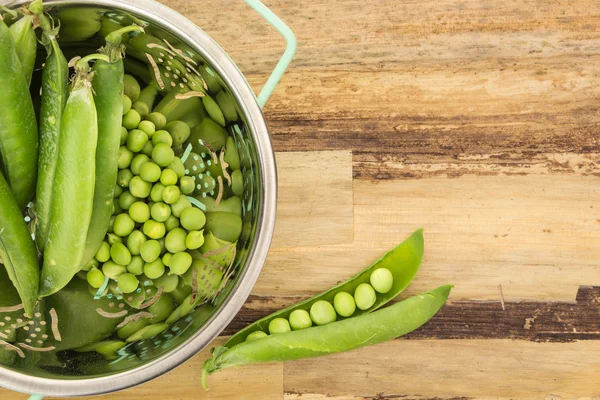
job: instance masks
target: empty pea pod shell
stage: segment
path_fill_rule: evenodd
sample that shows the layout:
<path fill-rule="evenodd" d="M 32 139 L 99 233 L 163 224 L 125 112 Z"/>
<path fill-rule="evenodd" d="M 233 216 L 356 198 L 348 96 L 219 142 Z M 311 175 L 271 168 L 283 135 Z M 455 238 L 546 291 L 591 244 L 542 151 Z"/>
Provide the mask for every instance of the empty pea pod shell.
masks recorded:
<path fill-rule="evenodd" d="M 356 288 L 363 283 L 368 283 L 372 272 L 378 268 L 387 268 L 392 272 L 394 279 L 393 287 L 388 293 L 379 295 L 374 305 L 369 309 L 364 311 L 357 309 L 352 318 L 374 311 L 393 299 L 409 285 L 419 269 L 423 256 L 424 248 L 423 231 L 422 229 L 415 232 L 407 239 L 357 275 L 345 282 L 323 293 L 261 319 L 241 330 L 231 337 L 223 346 L 230 348 L 244 341 L 251 332 L 260 330 L 268 333 L 268 326 L 271 320 L 278 317 L 288 319 L 291 312 L 298 309 L 309 310 L 314 303 L 320 300 L 325 300 L 332 303 L 336 294 L 340 292 L 347 292 L 353 294 Z"/>
<path fill-rule="evenodd" d="M 439 311 L 444 304 L 452 288 L 451 284 L 407 299 L 379 311 L 317 327 L 277 334 L 260 339 L 241 343 L 231 348 L 219 347 L 213 349 L 211 358 L 204 363 L 202 377 L 203 385 L 206 389 L 206 379 L 209 374 L 228 367 L 260 363 L 303 359 L 347 351 L 384 342 L 406 334 L 421 327 Z"/>

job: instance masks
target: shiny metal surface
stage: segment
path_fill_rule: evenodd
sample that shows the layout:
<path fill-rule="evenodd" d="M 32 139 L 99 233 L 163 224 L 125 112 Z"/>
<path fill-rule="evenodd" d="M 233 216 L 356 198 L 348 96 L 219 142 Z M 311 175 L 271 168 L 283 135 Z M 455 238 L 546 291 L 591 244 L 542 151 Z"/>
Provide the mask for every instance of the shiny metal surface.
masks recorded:
<path fill-rule="evenodd" d="M 151 348 L 144 348 L 139 358 L 117 369 L 108 362 L 90 366 L 84 376 L 77 376 L 68 369 L 38 371 L 34 370 L 18 370 L 0 367 L 0 385 L 19 392 L 64 397 L 93 395 L 116 391 L 140 384 L 165 373 L 184 362 L 210 343 L 227 325 L 240 309 L 250 293 L 259 275 L 267 255 L 274 228 L 277 191 L 277 183 L 275 159 L 266 124 L 253 92 L 242 74 L 226 53 L 204 32 L 194 24 L 176 12 L 152 0 L 45 0 L 46 7 L 53 13 L 65 7 L 93 7 L 101 11 L 127 13 L 146 22 L 152 27 L 176 38 L 190 47 L 215 71 L 223 85 L 235 98 L 243 123 L 233 134 L 242 150 L 247 149 L 247 177 L 251 183 L 246 187 L 244 196 L 246 200 L 245 231 L 246 241 L 240 246 L 239 259 L 240 267 L 235 278 L 222 296 L 214 311 L 207 309 L 200 309 L 190 318 L 180 321 L 178 329 L 181 333 L 159 346 L 154 343 Z M 9 5 L 16 8 L 26 1 L 20 0 Z M 98 44 L 91 41 L 90 46 Z"/>

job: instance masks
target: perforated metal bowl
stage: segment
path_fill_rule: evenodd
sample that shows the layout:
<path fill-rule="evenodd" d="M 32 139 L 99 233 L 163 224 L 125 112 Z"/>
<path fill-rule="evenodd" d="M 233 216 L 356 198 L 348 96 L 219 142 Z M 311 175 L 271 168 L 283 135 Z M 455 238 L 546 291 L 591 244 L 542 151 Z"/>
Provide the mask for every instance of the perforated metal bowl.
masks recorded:
<path fill-rule="evenodd" d="M 185 45 L 194 56 L 211 69 L 221 85 L 235 100 L 240 122 L 229 129 L 241 154 L 245 178 L 244 207 L 244 230 L 238 246 L 237 271 L 230 283 L 220 295 L 216 304 L 199 308 L 153 340 L 145 341 L 121 359 L 109 361 L 96 357 L 87 357 L 73 354 L 62 357 L 62 365 L 43 368 L 34 366 L 15 369 L 0 366 L 0 385 L 12 390 L 24 393 L 63 397 L 92 395 L 116 391 L 137 385 L 163 374 L 184 362 L 209 344 L 228 324 L 240 309 L 250 293 L 265 261 L 274 229 L 276 207 L 277 183 L 275 160 L 271 142 L 261 108 L 294 54 L 295 44 L 292 32 L 257 0 L 246 0 L 258 11 L 277 21 L 271 21 L 288 40 L 289 47 L 267 87 L 257 99 L 240 71 L 225 52 L 201 29 L 178 13 L 152 0 L 44 0 L 46 11 L 55 16 L 68 8 L 69 14 L 79 16 L 75 23 L 72 19 L 61 21 L 64 29 L 69 30 L 69 23 L 96 24 L 93 15 L 108 13 L 116 18 L 123 17 L 142 23 L 158 37 L 171 38 Z M 69 41 L 63 43 L 65 54 L 70 48 L 87 49 L 92 53 L 104 39 L 97 35 L 81 41 Z M 18 0 L 10 4 L 10 8 L 17 8 L 28 1 Z M 40 48 L 39 58 L 45 58 L 44 50 Z"/>

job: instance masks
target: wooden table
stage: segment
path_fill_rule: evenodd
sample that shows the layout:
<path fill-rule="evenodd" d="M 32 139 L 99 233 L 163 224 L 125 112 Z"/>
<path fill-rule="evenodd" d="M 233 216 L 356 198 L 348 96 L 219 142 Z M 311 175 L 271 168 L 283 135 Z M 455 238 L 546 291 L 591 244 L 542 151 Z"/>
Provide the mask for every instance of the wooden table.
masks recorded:
<path fill-rule="evenodd" d="M 600 2 L 588 0 L 339 0 L 269 0 L 265 2 L 292 27 L 299 39 L 298 53 L 290 69 L 264 110 L 278 155 L 280 179 L 279 217 L 274 242 L 262 275 L 245 307 L 225 333 L 229 334 L 253 320 L 327 288 L 359 271 L 416 229 L 425 227 L 426 253 L 420 272 L 404 295 L 408 296 L 449 282 L 456 285 L 449 304 L 429 324 L 406 338 L 352 352 L 311 360 L 246 367 L 210 376 L 210 393 L 200 389 L 200 372 L 207 350 L 163 378 L 105 399 L 399 399 L 511 398 L 562 399 L 600 396 L 600 307 L 600 237 L 600 145 L 598 138 L 600 115 Z M 256 90 L 262 86 L 284 48 L 283 40 L 240 0 L 161 0 L 201 26 L 229 52 Z M 2 392 L 2 399 L 22 399 Z"/>

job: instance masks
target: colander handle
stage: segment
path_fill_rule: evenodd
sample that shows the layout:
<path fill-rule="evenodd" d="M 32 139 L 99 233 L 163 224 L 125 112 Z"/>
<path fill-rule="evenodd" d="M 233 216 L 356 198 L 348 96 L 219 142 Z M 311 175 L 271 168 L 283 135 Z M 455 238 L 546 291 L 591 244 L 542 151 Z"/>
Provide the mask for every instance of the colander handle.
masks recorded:
<path fill-rule="evenodd" d="M 275 14 L 259 0 L 245 0 L 247 4 L 251 7 L 273 26 L 274 26 L 285 39 L 287 43 L 286 50 L 266 83 L 257 97 L 257 101 L 260 107 L 263 108 L 291 62 L 296 52 L 297 46 L 297 40 L 291 29 Z"/>

